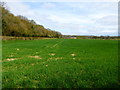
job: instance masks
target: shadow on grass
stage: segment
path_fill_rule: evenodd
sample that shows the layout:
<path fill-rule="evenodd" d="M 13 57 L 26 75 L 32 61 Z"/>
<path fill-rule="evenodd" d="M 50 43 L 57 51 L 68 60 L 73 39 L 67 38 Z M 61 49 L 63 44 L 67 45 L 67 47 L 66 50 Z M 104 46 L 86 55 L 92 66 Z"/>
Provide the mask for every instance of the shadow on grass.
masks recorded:
<path fill-rule="evenodd" d="M 119 83 L 110 83 L 106 85 L 101 88 L 120 88 L 120 87 Z"/>

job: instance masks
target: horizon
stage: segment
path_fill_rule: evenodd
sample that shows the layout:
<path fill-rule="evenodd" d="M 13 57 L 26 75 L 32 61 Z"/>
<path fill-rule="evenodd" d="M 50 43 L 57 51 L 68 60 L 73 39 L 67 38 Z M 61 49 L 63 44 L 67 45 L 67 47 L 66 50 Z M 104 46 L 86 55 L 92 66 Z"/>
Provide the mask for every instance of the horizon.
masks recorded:
<path fill-rule="evenodd" d="M 15 16 L 20 15 L 24 16 L 31 20 L 34 20 L 37 24 L 42 25 L 46 28 L 51 28 L 49 29 L 57 31 L 65 35 L 77 35 L 84 36 L 82 35 L 93 36 L 119 36 L 118 31 L 118 3 L 116 2 L 23 2 L 19 0 L 21 2 L 7 2 L 6 5 L 7 6 L 9 11 L 15 15 Z"/>

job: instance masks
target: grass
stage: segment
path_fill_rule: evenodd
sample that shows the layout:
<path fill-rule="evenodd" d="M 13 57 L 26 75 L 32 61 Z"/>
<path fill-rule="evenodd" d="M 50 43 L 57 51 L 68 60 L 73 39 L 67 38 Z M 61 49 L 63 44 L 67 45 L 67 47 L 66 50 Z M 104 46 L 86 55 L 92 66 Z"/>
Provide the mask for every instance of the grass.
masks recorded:
<path fill-rule="evenodd" d="M 118 41 L 110 40 L 98 40 L 66 39 L 52 39 L 48 40 L 28 40 L 24 41 L 24 40 L 3 41 L 3 48 L 2 73 L 2 84 L 3 88 L 115 88 L 119 87 L 118 76 Z"/>

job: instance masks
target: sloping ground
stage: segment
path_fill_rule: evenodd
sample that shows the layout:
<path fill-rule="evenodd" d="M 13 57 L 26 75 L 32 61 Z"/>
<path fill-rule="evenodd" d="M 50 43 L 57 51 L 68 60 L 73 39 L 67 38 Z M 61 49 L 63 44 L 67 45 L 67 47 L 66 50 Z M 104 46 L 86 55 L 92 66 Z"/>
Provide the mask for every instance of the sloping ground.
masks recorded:
<path fill-rule="evenodd" d="M 0 15 L 0 19 L 3 19 L 1 20 L 2 22 L 2 32 L 1 32 L 3 36 L 9 36 L 24 37 L 50 37 L 57 38 L 61 37 L 61 33 L 60 32 L 49 29 L 47 29 L 42 25 L 37 24 L 34 20 L 30 20 L 25 17 L 20 15 L 16 16 L 14 14 L 10 13 L 10 11 L 5 8 L 4 5 L 1 4 L 1 1 L 0 4 L 0 10 L 2 10 L 2 13 Z"/>
<path fill-rule="evenodd" d="M 96 40 L 64 39 L 51 39 L 47 40 L 25 40 L 27 41 L 22 40 L 8 41 L 3 41 L 3 59 L 2 61 L 3 65 L 2 76 L 3 82 L 2 80 L 3 88 L 60 88 L 58 87 L 67 88 L 101 88 L 106 87 L 108 88 L 113 87 L 111 88 L 119 87 L 118 78 L 118 47 L 118 43 L 117 41 L 109 40 Z"/>

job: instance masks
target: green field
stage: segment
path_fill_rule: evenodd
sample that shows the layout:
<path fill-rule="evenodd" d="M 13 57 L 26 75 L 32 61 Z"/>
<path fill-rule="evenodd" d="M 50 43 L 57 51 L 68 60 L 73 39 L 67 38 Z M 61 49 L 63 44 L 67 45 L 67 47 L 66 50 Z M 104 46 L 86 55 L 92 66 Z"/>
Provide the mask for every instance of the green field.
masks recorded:
<path fill-rule="evenodd" d="M 119 87 L 118 78 L 118 41 L 114 40 L 98 40 L 66 39 L 49 39 L 47 40 L 19 40 L 7 41 L 3 41 L 3 46 L 2 67 L 2 84 L 3 88 L 102 88 Z"/>

